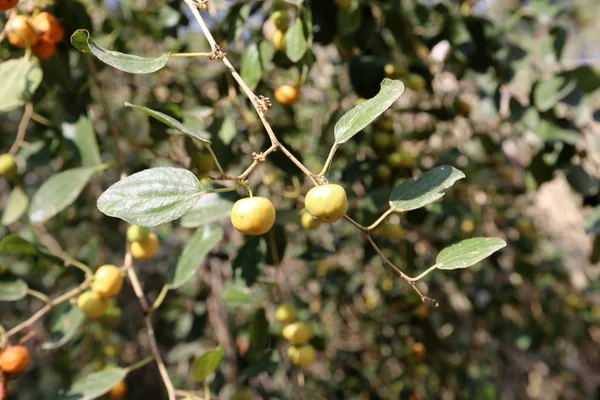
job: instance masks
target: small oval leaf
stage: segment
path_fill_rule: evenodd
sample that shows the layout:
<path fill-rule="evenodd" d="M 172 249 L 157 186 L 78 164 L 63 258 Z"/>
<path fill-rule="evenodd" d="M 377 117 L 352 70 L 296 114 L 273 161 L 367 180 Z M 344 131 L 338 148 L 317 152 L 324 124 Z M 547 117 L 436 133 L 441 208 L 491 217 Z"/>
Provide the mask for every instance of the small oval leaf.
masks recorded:
<path fill-rule="evenodd" d="M 191 228 L 193 228 L 208 224 L 230 215 L 233 204 L 233 201 L 221 193 L 209 193 L 201 197 L 195 206 L 184 215 L 181 220 L 181 226 Z"/>
<path fill-rule="evenodd" d="M 0 281 L 0 301 L 15 301 L 19 300 L 23 298 L 27 295 L 28 286 L 26 282 L 20 279 L 5 281 Z"/>
<path fill-rule="evenodd" d="M 506 242 L 499 238 L 491 238 L 482 237 L 467 239 L 445 248 L 438 254 L 436 261 L 438 269 L 445 270 L 450 270 L 469 267 L 479 262 L 488 257 L 492 254 L 506 246 Z"/>
<path fill-rule="evenodd" d="M 127 374 L 127 370 L 120 368 L 112 368 L 108 368 L 77 379 L 72 385 L 64 398 L 71 400 L 90 400 L 98 398 L 109 391 L 114 386 L 125 378 Z"/>
<path fill-rule="evenodd" d="M 389 108 L 402 94 L 404 90 L 404 86 L 402 82 L 398 80 L 391 80 L 386 78 L 381 83 L 381 87 L 379 93 L 371 99 L 367 100 L 350 110 L 339 119 L 334 128 L 335 139 L 337 143 L 344 143 L 358 133 Z"/>
<path fill-rule="evenodd" d="M 173 118 L 163 113 L 141 106 L 136 105 L 126 102 L 125 106 L 133 108 L 143 112 L 156 119 L 168 126 L 192 138 L 197 139 L 207 145 L 211 144 L 211 141 L 205 138 L 198 133 L 188 128 L 180 122 Z"/>
<path fill-rule="evenodd" d="M 9 111 L 25 104 L 33 95 L 42 81 L 43 75 L 42 69 L 37 64 L 26 58 L 12 59 L 0 63 L 0 112 Z"/>
<path fill-rule="evenodd" d="M 2 225 L 9 225 L 17 221 L 26 213 L 29 203 L 29 198 L 20 186 L 16 186 L 12 191 L 8 200 L 2 216 Z"/>
<path fill-rule="evenodd" d="M 224 233 L 222 228 L 217 225 L 208 225 L 203 228 L 198 230 L 187 244 L 178 260 L 173 281 L 169 286 L 175 289 L 186 283 L 196 272 L 202 265 L 206 256 L 221 240 Z"/>
<path fill-rule="evenodd" d="M 71 306 L 68 312 L 63 312 L 62 310 L 59 317 L 50 329 L 51 333 L 51 339 L 41 345 L 42 349 L 47 350 L 57 349 L 65 344 L 75 335 L 86 320 L 85 316 L 79 308 L 75 306 Z"/>
<path fill-rule="evenodd" d="M 242 78 L 252 90 L 254 90 L 262 78 L 264 72 L 260 58 L 260 53 L 258 45 L 253 43 L 246 48 L 241 61 L 240 74 Z"/>
<path fill-rule="evenodd" d="M 202 193 L 203 187 L 194 174 L 185 169 L 168 167 L 159 167 L 145 170 L 134 174 L 112 185 L 98 199 L 97 206 L 100 211 L 109 216 L 119 218 L 129 223 L 144 226 L 153 226 L 172 221 L 180 217 L 195 205 Z"/>
<path fill-rule="evenodd" d="M 76 168 L 68 170 L 52 175 L 33 195 L 28 215 L 30 220 L 33 224 L 40 224 L 53 217 L 73 203 L 77 198 L 90 180 L 96 170 L 90 166 L 85 168 Z"/>
<path fill-rule="evenodd" d="M 96 166 L 101 164 L 101 157 L 95 130 L 91 119 L 86 115 L 78 115 L 74 121 L 66 121 L 62 123 L 62 128 L 63 136 L 77 147 L 83 166 L 88 167 Z"/>
<path fill-rule="evenodd" d="M 125 72 L 137 74 L 146 74 L 156 72 L 165 66 L 169 58 L 169 54 L 165 53 L 156 58 L 148 58 L 107 50 L 95 44 L 90 38 L 89 32 L 83 28 L 75 31 L 71 37 L 71 44 L 83 53 L 90 52 L 101 61 L 115 68 Z"/>
<path fill-rule="evenodd" d="M 60 264 L 64 263 L 62 259 L 50 253 L 45 249 L 37 247 L 31 243 L 15 234 L 11 234 L 4 237 L 0 243 L 0 254 L 15 255 L 40 256 L 45 258 L 55 263 Z"/>
<path fill-rule="evenodd" d="M 308 49 L 306 37 L 305 37 L 303 24 L 301 19 L 297 18 L 295 23 L 287 31 L 285 36 L 286 50 L 286 54 L 290 60 L 294 62 L 298 62 L 304 55 Z"/>
<path fill-rule="evenodd" d="M 224 346 L 219 346 L 212 350 L 206 352 L 200 356 L 196 358 L 193 364 L 192 371 L 192 376 L 196 381 L 200 382 L 204 382 L 210 374 L 212 374 L 218 367 L 222 360 L 224 356 Z"/>
<path fill-rule="evenodd" d="M 556 105 L 561 100 L 569 94 L 577 85 L 576 81 L 562 76 L 555 76 L 538 82 L 534 89 L 533 96 L 535 103 L 539 111 L 547 111 Z"/>
<path fill-rule="evenodd" d="M 390 196 L 390 206 L 396 211 L 400 212 L 412 210 L 422 207 L 437 200 L 443 196 L 448 188 L 452 186 L 456 181 L 465 177 L 464 173 L 450 166 L 440 166 L 424 173 L 416 178 L 407 180 L 395 187 Z"/>

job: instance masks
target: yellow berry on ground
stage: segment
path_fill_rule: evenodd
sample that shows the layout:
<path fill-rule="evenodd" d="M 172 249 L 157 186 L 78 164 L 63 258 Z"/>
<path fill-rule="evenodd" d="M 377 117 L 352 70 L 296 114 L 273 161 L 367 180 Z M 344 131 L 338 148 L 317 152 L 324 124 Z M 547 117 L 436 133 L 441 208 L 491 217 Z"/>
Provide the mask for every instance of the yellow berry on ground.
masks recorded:
<path fill-rule="evenodd" d="M 159 240 L 157 235 L 151 232 L 145 240 L 132 242 L 130 245 L 130 251 L 133 258 L 141 260 L 148 260 L 153 258 L 157 255 L 159 248 Z"/>
<path fill-rule="evenodd" d="M 288 340 L 291 344 L 296 346 L 305 344 L 311 339 L 312 335 L 312 330 L 305 322 L 299 321 L 285 326 L 282 332 L 283 337 Z"/>
<path fill-rule="evenodd" d="M 275 316 L 277 320 L 286 323 L 293 321 L 296 317 L 296 311 L 294 306 L 288 303 L 284 303 L 279 306 L 276 311 Z"/>
<path fill-rule="evenodd" d="M 308 212 L 314 217 L 322 222 L 332 223 L 337 221 L 343 217 L 347 210 L 348 204 L 345 190 L 340 185 L 334 184 L 326 184 L 328 185 L 319 186 L 312 188 L 307 194 L 305 198 L 305 205 Z"/>
<path fill-rule="evenodd" d="M 261 197 L 249 197 L 237 201 L 233 206 L 231 214 L 231 221 L 234 227 L 240 232 L 251 235 L 261 235 L 266 233 L 271 229 L 274 224 L 276 216 L 276 212 L 272 203 L 269 199 Z"/>
<path fill-rule="evenodd" d="M 95 293 L 91 291 L 86 291 L 80 295 L 77 301 L 77 304 L 81 311 L 89 318 L 98 318 L 103 316 L 106 312 L 110 304 L 108 300 L 102 298 Z"/>
<path fill-rule="evenodd" d="M 102 298 L 106 298 L 115 296 L 120 292 L 123 282 L 123 275 L 117 266 L 108 264 L 99 267 L 94 276 L 94 280 L 92 286 L 92 291 Z"/>

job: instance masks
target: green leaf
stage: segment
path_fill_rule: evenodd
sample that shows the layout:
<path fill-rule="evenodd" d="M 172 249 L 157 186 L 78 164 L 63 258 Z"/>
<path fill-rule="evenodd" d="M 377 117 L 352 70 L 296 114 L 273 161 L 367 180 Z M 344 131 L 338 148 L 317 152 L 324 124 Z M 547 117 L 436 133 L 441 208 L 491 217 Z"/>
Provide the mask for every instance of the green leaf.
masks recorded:
<path fill-rule="evenodd" d="M 71 306 L 68 312 L 61 311 L 60 316 L 52 326 L 50 330 L 51 334 L 50 340 L 42 344 L 41 348 L 45 350 L 51 350 L 59 348 L 65 344 L 75 335 L 86 320 L 85 316 L 79 308 L 75 306 Z"/>
<path fill-rule="evenodd" d="M 246 306 L 252 303 L 252 297 L 247 293 L 241 289 L 233 287 L 226 287 L 223 292 L 222 297 L 223 300 L 227 306 L 232 307 L 242 306 Z"/>
<path fill-rule="evenodd" d="M 11 234 L 3 238 L 0 244 L 0 254 L 11 255 L 38 255 L 38 249 L 32 244 L 26 240 L 20 237 L 15 234 Z"/>
<path fill-rule="evenodd" d="M 540 111 L 546 111 L 550 109 L 571 92 L 576 86 L 576 81 L 567 78 L 563 76 L 554 76 L 554 77 L 541 81 L 535 86 L 533 95 L 535 104 Z"/>
<path fill-rule="evenodd" d="M 71 42 L 74 47 L 85 53 L 90 52 L 101 61 L 115 68 L 125 72 L 139 74 L 145 74 L 152 73 L 159 70 L 165 66 L 169 58 L 169 54 L 164 53 L 160 56 L 156 58 L 148 58 L 107 50 L 95 44 L 90 38 L 89 32 L 83 28 L 75 31 L 71 37 Z"/>
<path fill-rule="evenodd" d="M 53 175 L 46 181 L 42 185 L 33 196 L 28 214 L 30 221 L 34 224 L 41 224 L 54 216 L 69 206 L 76 200 L 92 177 L 95 171 L 93 167 L 84 167 L 67 170 Z"/>
<path fill-rule="evenodd" d="M 450 270 L 469 267 L 481 261 L 506 246 L 506 242 L 499 238 L 491 238 L 482 237 L 478 238 L 473 238 L 464 240 L 443 249 L 437 256 L 436 263 L 441 270 Z"/>
<path fill-rule="evenodd" d="M 109 391 L 114 386 L 121 381 L 124 380 L 127 374 L 127 370 L 115 367 L 110 367 L 77 379 L 71 386 L 69 390 L 66 394 L 65 398 L 69 400 L 90 400 L 98 398 Z"/>
<path fill-rule="evenodd" d="M 379 93 L 374 97 L 365 101 L 342 116 L 335 125 L 334 132 L 336 142 L 340 144 L 345 142 L 363 129 L 384 112 L 400 97 L 404 90 L 404 86 L 402 82 L 398 80 L 391 80 L 386 78 L 381 83 L 381 87 Z"/>
<path fill-rule="evenodd" d="M 416 209 L 424 206 L 437 200 L 443 196 L 448 188 L 452 186 L 457 181 L 465 177 L 464 173 L 450 166 L 440 166 L 424 173 L 416 178 L 406 180 L 394 188 L 390 196 L 390 205 L 395 211 L 402 212 Z"/>
<path fill-rule="evenodd" d="M 358 2 L 353 2 L 350 7 L 340 8 L 338 12 L 337 17 L 338 35 L 344 36 L 352 33 L 356 31 L 360 26 L 362 22 L 362 8 Z"/>
<path fill-rule="evenodd" d="M 239 250 L 238 253 L 232 263 L 232 269 L 236 272 L 236 276 L 241 276 L 247 286 L 254 284 L 259 275 L 264 263 L 267 247 L 265 242 L 258 237 L 247 237 L 244 244 Z"/>
<path fill-rule="evenodd" d="M 203 228 L 198 230 L 187 244 L 179 258 L 174 275 L 173 281 L 169 286 L 173 288 L 178 288 L 187 282 L 203 264 L 204 260 L 210 251 L 222 240 L 224 232 L 222 228 L 217 225 L 208 225 Z"/>
<path fill-rule="evenodd" d="M 260 57 L 259 46 L 255 43 L 251 43 L 245 50 L 242 57 L 241 64 L 240 74 L 242 78 L 250 88 L 254 90 L 260 81 L 263 75 L 263 69 Z"/>
<path fill-rule="evenodd" d="M 19 300 L 23 298 L 27 295 L 28 286 L 26 282 L 20 279 L 8 281 L 0 281 L 0 301 L 15 301 Z"/>
<path fill-rule="evenodd" d="M 74 144 L 78 149 L 83 166 L 88 167 L 96 166 L 101 164 L 101 157 L 96 136 L 92 122 L 86 115 L 80 115 L 76 122 L 64 122 L 62 125 L 63 136 Z"/>
<path fill-rule="evenodd" d="M 98 199 L 97 206 L 100 211 L 109 216 L 119 218 L 131 224 L 149 227 L 172 221 L 180 217 L 197 203 L 199 196 L 203 194 L 203 187 L 194 174 L 185 169 L 168 167 L 160 167 L 145 170 L 134 174 L 112 185 Z"/>
<path fill-rule="evenodd" d="M 2 221 L 0 222 L 4 225 L 9 225 L 15 222 L 21 218 L 26 212 L 29 204 L 29 198 L 20 186 L 16 186 L 12 191 L 8 200 L 2 216 Z"/>
<path fill-rule="evenodd" d="M 192 376 L 196 381 L 200 382 L 204 382 L 218 367 L 222 360 L 224 356 L 224 346 L 219 346 L 212 350 L 206 352 L 200 356 L 196 358 L 193 364 L 192 371 Z"/>
<path fill-rule="evenodd" d="M 181 226 L 189 228 L 197 227 L 217 221 L 229 215 L 230 215 L 233 204 L 233 201 L 219 193 L 210 193 L 202 196 L 194 207 L 181 217 Z"/>
<path fill-rule="evenodd" d="M 570 165 L 566 170 L 566 176 L 567 180 L 573 189 L 585 197 L 595 196 L 599 189 L 599 185 L 596 179 L 589 174 L 581 165 Z"/>
<path fill-rule="evenodd" d="M 136 105 L 126 102 L 125 106 L 133 108 L 143 112 L 156 119 L 168 126 L 192 138 L 200 140 L 204 144 L 210 145 L 211 141 L 202 136 L 201 134 L 190 129 L 177 120 L 163 113 L 141 106 Z"/>
<path fill-rule="evenodd" d="M 0 112 L 10 111 L 23 105 L 31 98 L 42 81 L 43 75 L 42 69 L 35 63 L 24 58 L 8 60 L 0 63 Z"/>
<path fill-rule="evenodd" d="M 290 60 L 294 62 L 298 62 L 304 55 L 308 49 L 306 37 L 305 37 L 303 24 L 301 19 L 297 18 L 295 23 L 288 29 L 285 35 L 286 49 L 286 54 Z"/>

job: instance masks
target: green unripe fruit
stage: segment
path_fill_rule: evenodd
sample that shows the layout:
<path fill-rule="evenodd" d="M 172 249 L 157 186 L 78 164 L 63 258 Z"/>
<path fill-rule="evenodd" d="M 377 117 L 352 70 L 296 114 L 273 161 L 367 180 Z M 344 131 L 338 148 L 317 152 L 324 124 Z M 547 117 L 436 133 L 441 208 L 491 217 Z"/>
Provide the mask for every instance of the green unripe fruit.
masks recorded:
<path fill-rule="evenodd" d="M 381 164 L 377 167 L 376 171 L 377 177 L 383 181 L 386 181 L 390 179 L 392 172 L 390 168 L 386 165 Z"/>
<path fill-rule="evenodd" d="M 374 134 L 373 139 L 373 145 L 376 149 L 380 150 L 384 150 L 392 146 L 393 142 L 393 136 L 390 134 L 386 132 L 378 132 Z"/>
<path fill-rule="evenodd" d="M 416 92 L 420 92 L 424 90 L 426 88 L 427 84 L 425 78 L 420 75 L 414 74 L 410 74 L 407 81 L 407 87 Z"/>
<path fill-rule="evenodd" d="M 203 153 L 201 153 L 196 156 L 196 164 L 201 173 L 205 174 L 209 172 L 214 168 L 215 164 L 213 157 L 209 154 Z"/>
<path fill-rule="evenodd" d="M 2 154 L 0 157 L 0 176 L 4 176 L 10 179 L 16 176 L 18 168 L 16 161 L 14 156 L 10 154 Z"/>
<path fill-rule="evenodd" d="M 115 305 L 111 305 L 106 312 L 102 318 L 102 323 L 108 327 L 114 328 L 119 324 L 122 318 L 122 309 Z"/>
<path fill-rule="evenodd" d="M 273 13 L 270 17 L 274 24 L 278 30 L 285 31 L 288 29 L 291 19 L 291 17 L 289 13 L 285 10 L 278 10 Z"/>
<path fill-rule="evenodd" d="M 149 237 L 150 230 L 148 227 L 144 227 L 135 225 L 130 225 L 127 231 L 127 238 L 129 242 L 140 242 L 145 240 Z"/>
<path fill-rule="evenodd" d="M 401 152 L 395 152 L 391 154 L 390 154 L 387 159 L 388 164 L 392 167 L 395 168 L 401 167 L 403 164 L 403 156 Z"/>
<path fill-rule="evenodd" d="M 288 303 L 283 303 L 285 304 L 282 304 L 277 308 L 275 316 L 277 320 L 286 323 L 293 321 L 296 317 L 296 311 L 294 306 Z"/>

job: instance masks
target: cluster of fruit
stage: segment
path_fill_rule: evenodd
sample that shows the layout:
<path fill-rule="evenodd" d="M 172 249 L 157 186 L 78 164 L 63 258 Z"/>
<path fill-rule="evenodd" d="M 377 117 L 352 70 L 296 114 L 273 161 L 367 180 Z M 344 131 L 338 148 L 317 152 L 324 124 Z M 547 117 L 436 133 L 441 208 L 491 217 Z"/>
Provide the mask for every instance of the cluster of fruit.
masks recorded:
<path fill-rule="evenodd" d="M 111 299 L 117 295 L 120 291 L 123 283 L 123 273 L 117 266 L 108 264 L 99 267 L 95 274 L 91 289 L 81 294 L 77 301 L 77 305 L 88 318 L 100 318 L 106 314 L 112 304 Z"/>
<path fill-rule="evenodd" d="M 20 48 L 31 48 L 32 51 L 38 58 L 43 60 L 51 57 L 57 52 L 57 44 L 63 40 L 64 36 L 64 30 L 61 24 L 55 16 L 48 12 L 44 11 L 33 15 L 31 18 L 25 15 L 16 14 L 10 17 L 5 26 L 6 37 L 11 44 Z M 4 11 L 17 5 L 18 0 L 0 0 L 0 10 Z"/>
<path fill-rule="evenodd" d="M 276 319 L 283 323 L 288 324 L 283 328 L 282 335 L 292 345 L 288 350 L 288 355 L 291 359 L 292 363 L 303 368 L 308 368 L 315 362 L 316 356 L 316 352 L 313 346 L 308 343 L 312 336 L 312 329 L 305 323 L 301 321 L 296 321 L 296 311 L 293 305 L 285 303 L 278 307 L 275 315 Z"/>
<path fill-rule="evenodd" d="M 302 217 L 302 225 L 307 229 L 317 229 L 321 223 L 332 223 L 341 219 L 347 211 L 348 204 L 345 190 L 340 186 L 333 183 L 312 188 L 305 197 L 305 205 L 307 212 Z M 268 198 L 254 196 L 238 200 L 232 207 L 231 218 L 232 225 L 240 232 L 250 235 L 261 235 L 267 233 L 275 223 L 276 212 L 272 202 Z"/>
<path fill-rule="evenodd" d="M 144 227 L 135 225 L 131 225 L 127 231 L 127 238 L 130 243 L 130 252 L 133 258 L 141 260 L 148 260 L 153 258 L 157 255 L 160 245 L 158 236 L 154 233 L 150 231 L 148 227 Z"/>

